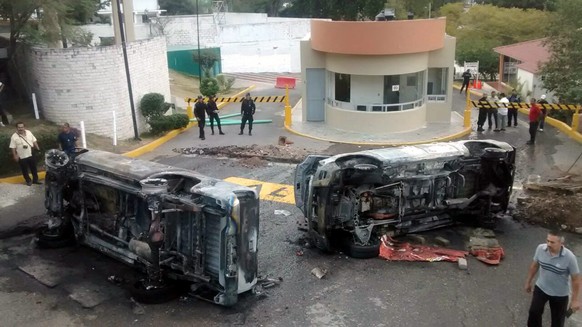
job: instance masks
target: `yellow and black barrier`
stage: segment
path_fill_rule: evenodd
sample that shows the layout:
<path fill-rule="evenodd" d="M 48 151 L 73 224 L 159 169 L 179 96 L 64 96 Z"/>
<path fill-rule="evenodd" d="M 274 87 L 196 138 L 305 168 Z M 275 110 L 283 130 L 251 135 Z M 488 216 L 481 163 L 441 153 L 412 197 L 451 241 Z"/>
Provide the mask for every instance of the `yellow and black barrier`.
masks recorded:
<path fill-rule="evenodd" d="M 509 109 L 526 109 L 530 107 L 530 104 L 526 103 L 511 103 L 513 102 L 507 103 L 493 102 L 483 101 L 471 101 L 473 107 L 478 108 L 491 109 L 496 108 L 500 108 L 505 107 Z M 541 108 L 551 110 L 577 110 L 578 106 L 570 104 L 538 104 Z"/>
<path fill-rule="evenodd" d="M 250 98 L 257 103 L 282 103 L 286 101 L 286 96 L 256 96 Z M 243 101 L 246 97 L 217 97 L 213 100 L 218 103 L 239 103 Z M 185 98 L 184 100 L 188 103 L 195 102 L 198 100 L 195 98 Z M 203 98 L 204 102 L 208 102 L 209 97 Z"/>

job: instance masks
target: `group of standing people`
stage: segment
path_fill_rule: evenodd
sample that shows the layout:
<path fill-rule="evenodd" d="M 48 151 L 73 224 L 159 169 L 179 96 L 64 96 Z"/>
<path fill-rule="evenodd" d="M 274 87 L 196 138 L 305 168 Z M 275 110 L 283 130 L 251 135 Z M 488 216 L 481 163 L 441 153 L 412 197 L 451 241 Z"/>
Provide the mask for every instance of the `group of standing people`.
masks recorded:
<path fill-rule="evenodd" d="M 194 107 L 194 115 L 197 121 L 199 129 L 199 137 L 201 140 L 205 140 L 205 135 L 204 128 L 206 124 L 206 115 L 210 116 L 209 117 L 210 126 L 212 135 L 214 135 L 214 122 L 216 121 L 219 133 L 219 135 L 226 135 L 222 130 L 219 114 L 219 110 L 215 101 L 215 96 L 213 95 L 209 97 L 208 103 L 205 103 L 203 96 L 198 96 L 197 101 Z M 250 96 L 250 93 L 247 93 L 241 103 L 241 122 L 239 135 L 243 135 L 246 124 L 248 123 L 248 134 L 252 136 L 252 129 L 253 119 L 256 109 L 255 103 Z"/>
<path fill-rule="evenodd" d="M 477 123 L 477 131 L 482 133 L 487 122 L 489 131 L 494 127 L 495 132 L 506 131 L 505 127 L 517 127 L 518 123 L 517 119 L 518 113 L 518 108 L 507 108 L 508 103 L 518 103 L 522 102 L 522 98 L 518 95 L 516 90 L 513 90 L 511 95 L 508 98 L 505 93 L 500 93 L 498 97 L 497 92 L 493 91 L 489 95 L 485 92 L 478 102 L 498 103 L 502 104 L 498 109 L 494 104 L 486 108 L 480 105 Z M 548 103 L 545 96 L 543 94 L 538 102 L 535 98 L 530 99 L 529 126 L 530 139 L 527 144 L 535 145 L 535 138 L 538 130 L 543 131 L 545 119 L 547 114 L 547 109 L 542 106 Z"/>

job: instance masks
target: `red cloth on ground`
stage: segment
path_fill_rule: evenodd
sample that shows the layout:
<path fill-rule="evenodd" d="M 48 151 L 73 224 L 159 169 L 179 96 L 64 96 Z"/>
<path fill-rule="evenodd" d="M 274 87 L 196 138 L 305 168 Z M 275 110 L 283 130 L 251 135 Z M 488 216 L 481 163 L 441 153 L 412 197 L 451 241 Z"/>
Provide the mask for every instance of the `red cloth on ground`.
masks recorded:
<path fill-rule="evenodd" d="M 425 262 L 442 261 L 457 262 L 459 258 L 463 258 L 469 253 L 466 251 L 462 251 L 436 247 L 427 246 L 423 245 L 411 244 L 407 242 L 400 242 L 395 240 L 388 236 L 385 235 L 381 238 L 380 253 L 379 257 L 391 261 L 421 261 Z"/>
<path fill-rule="evenodd" d="M 485 247 L 477 247 L 471 249 L 470 252 L 477 259 L 485 263 L 492 265 L 498 265 L 504 256 L 504 252 L 503 248 L 499 247 L 493 247 L 489 248 Z"/>

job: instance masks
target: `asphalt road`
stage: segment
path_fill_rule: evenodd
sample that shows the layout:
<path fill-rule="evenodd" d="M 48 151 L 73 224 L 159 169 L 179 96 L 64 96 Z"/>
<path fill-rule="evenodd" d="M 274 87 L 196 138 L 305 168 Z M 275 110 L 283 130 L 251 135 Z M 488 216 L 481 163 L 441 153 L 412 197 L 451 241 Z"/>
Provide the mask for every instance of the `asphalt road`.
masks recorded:
<path fill-rule="evenodd" d="M 161 305 L 143 306 L 132 303 L 123 288 L 135 274 L 131 269 L 84 247 L 42 251 L 32 247 L 30 235 L 0 241 L 0 313 L 3 326 L 78 326 L 129 325 L 152 326 L 230 326 L 234 325 L 259 326 L 523 326 L 526 319 L 530 296 L 523 291 L 524 279 L 536 245 L 544 241 L 546 230 L 504 219 L 496 231 L 498 240 L 505 250 L 506 257 L 498 267 L 488 266 L 472 258 L 468 259 L 469 270 L 458 270 L 456 264 L 443 262 L 427 263 L 387 262 L 379 259 L 359 260 L 348 258 L 342 253 L 328 254 L 306 247 L 303 233 L 296 228 L 296 220 L 301 214 L 298 208 L 286 203 L 262 201 L 259 243 L 259 268 L 262 275 L 284 278 L 280 286 L 269 289 L 263 297 L 247 294 L 235 308 L 224 308 L 191 298 L 185 298 Z M 256 126 L 252 136 L 238 136 L 238 127 L 225 127 L 226 136 L 207 136 L 206 141 L 198 141 L 195 129 L 183 134 L 145 158 L 194 170 L 218 178 L 239 177 L 282 184 L 292 184 L 293 165 L 273 163 L 259 167 L 246 167 L 236 160 L 177 155 L 172 149 L 182 147 L 239 144 L 275 144 L 279 135 L 289 135 L 300 146 L 315 152 L 323 150 L 342 152 L 359 150 L 365 147 L 318 143 L 287 134 L 282 128 L 280 105 L 261 103 L 255 119 L 274 119 L 276 123 Z M 524 117 L 520 117 L 520 126 L 501 133 L 472 134 L 470 138 L 491 138 L 508 141 L 518 148 L 518 182 L 533 173 L 546 177 L 558 176 L 568 169 L 580 153 L 580 146 L 548 127 L 535 147 L 525 146 L 528 136 Z M 472 230 L 464 225 L 423 234 L 430 243 L 437 235 L 450 239 L 452 248 L 463 249 Z M 582 236 L 567 235 L 567 245 L 576 253 L 582 253 Z M 252 95 L 279 95 L 281 91 L 265 87 L 254 90 Z M 323 279 L 318 279 L 309 272 L 316 267 L 329 271 Z M 575 314 L 568 326 L 582 326 L 582 319 Z M 455 94 L 455 109 L 463 110 L 463 98 Z M 122 280 L 120 287 L 106 280 L 113 275 Z M 99 303 L 90 309 L 84 309 L 80 304 Z M 289 211 L 289 216 L 275 214 L 275 210 Z M 296 90 L 292 94 L 292 103 L 296 102 L 299 96 Z M 580 161 L 570 172 L 580 172 Z M 226 107 L 225 114 L 239 109 Z M 47 287 L 40 282 L 48 282 L 54 287 Z"/>

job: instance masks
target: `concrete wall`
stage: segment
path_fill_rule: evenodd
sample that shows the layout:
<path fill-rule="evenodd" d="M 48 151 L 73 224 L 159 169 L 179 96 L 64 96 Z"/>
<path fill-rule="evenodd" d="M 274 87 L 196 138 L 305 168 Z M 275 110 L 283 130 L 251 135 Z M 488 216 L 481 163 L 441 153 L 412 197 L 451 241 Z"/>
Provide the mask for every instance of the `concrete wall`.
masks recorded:
<path fill-rule="evenodd" d="M 384 76 L 373 76 L 351 75 L 351 95 L 350 102 L 356 104 L 383 104 L 384 82 Z"/>
<path fill-rule="evenodd" d="M 414 54 L 385 56 L 354 56 L 334 54 L 326 54 L 326 66 L 327 70 L 340 73 L 355 75 L 396 75 L 412 73 L 425 70 L 428 64 L 428 53 L 418 53 Z"/>
<path fill-rule="evenodd" d="M 446 123 L 450 122 L 450 117 L 452 105 L 452 93 L 453 89 L 452 87 L 454 76 L 454 63 L 456 44 L 456 40 L 454 37 L 446 36 L 444 42 L 444 46 L 443 48 L 429 53 L 428 64 L 429 67 L 442 68 L 448 67 L 448 73 L 446 98 L 445 102 L 436 103 L 432 102 L 427 104 L 427 114 L 426 118 L 427 122 L 442 122 Z"/>
<path fill-rule="evenodd" d="M 222 67 L 223 72 L 301 72 L 299 41 L 311 31 L 310 19 L 282 18 L 271 18 L 264 14 L 242 13 L 226 13 L 223 17 L 210 14 L 199 15 L 200 37 L 200 47 L 221 47 Z M 168 46 L 190 46 L 197 47 L 198 34 L 196 16 L 161 16 L 159 21 L 166 21 L 163 33 L 166 37 Z M 82 26 L 84 30 L 94 33 L 93 44 L 99 44 L 99 36 L 113 37 L 113 26 L 106 24 Z M 136 39 L 146 39 L 153 35 L 161 35 L 155 24 L 135 24 Z"/>
<path fill-rule="evenodd" d="M 361 112 L 350 110 L 346 110 L 326 105 L 326 125 L 341 130 L 373 134 L 400 132 L 415 130 L 424 126 L 426 114 L 426 106 L 404 111 L 396 112 Z"/>
<path fill-rule="evenodd" d="M 109 46 L 107 47 L 55 49 L 32 48 L 29 53 L 31 82 L 36 93 L 41 113 L 45 118 L 56 123 L 68 122 L 75 126 L 79 126 L 79 121 L 85 121 L 86 132 L 107 136 L 112 136 L 112 110 L 117 111 L 117 132 L 120 139 L 133 137 L 133 127 L 122 50 L 121 46 Z M 138 107 L 139 101 L 144 94 L 154 92 L 163 94 L 167 102 L 171 100 L 170 95 L 168 67 L 166 56 L 166 45 L 163 37 L 139 41 L 128 44 L 128 54 L 134 99 L 139 119 L 138 123 L 140 133 L 145 131 L 145 124 Z"/>

